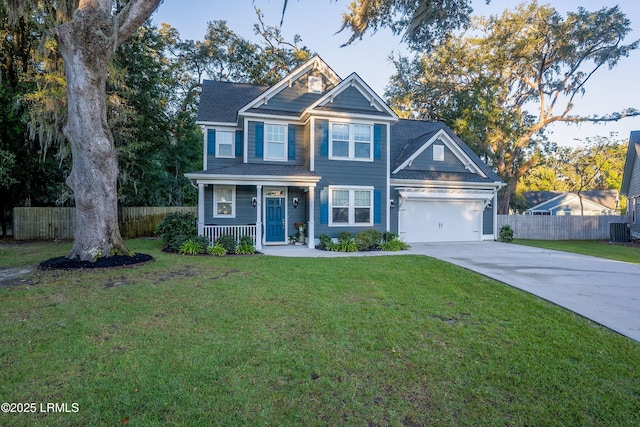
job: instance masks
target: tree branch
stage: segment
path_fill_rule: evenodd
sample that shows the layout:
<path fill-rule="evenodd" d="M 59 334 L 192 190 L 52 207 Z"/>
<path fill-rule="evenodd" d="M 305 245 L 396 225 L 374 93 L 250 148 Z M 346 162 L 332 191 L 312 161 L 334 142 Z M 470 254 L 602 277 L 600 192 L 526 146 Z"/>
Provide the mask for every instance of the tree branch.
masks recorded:
<path fill-rule="evenodd" d="M 116 47 L 120 46 L 124 41 L 128 38 L 148 19 L 158 6 L 162 0 L 130 0 L 115 17 L 116 31 L 117 36 Z"/>

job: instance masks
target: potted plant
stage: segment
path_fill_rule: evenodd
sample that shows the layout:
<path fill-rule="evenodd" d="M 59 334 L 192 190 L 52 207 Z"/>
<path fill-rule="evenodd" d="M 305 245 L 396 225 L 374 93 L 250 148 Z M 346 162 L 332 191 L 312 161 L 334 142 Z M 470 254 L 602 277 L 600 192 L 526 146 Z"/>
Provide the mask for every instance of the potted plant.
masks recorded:
<path fill-rule="evenodd" d="M 305 239 L 305 235 L 306 223 L 304 222 L 294 222 L 294 226 L 298 231 L 298 243 L 300 243 L 304 244 Z"/>

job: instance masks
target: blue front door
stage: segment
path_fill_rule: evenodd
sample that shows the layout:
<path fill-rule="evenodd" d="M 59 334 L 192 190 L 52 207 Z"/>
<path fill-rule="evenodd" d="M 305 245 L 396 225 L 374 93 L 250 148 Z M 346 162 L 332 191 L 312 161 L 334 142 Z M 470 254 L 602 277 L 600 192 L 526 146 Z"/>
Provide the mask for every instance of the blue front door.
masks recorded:
<path fill-rule="evenodd" d="M 285 242 L 285 198 L 281 197 L 266 197 L 266 234 L 265 238 L 266 242 Z"/>

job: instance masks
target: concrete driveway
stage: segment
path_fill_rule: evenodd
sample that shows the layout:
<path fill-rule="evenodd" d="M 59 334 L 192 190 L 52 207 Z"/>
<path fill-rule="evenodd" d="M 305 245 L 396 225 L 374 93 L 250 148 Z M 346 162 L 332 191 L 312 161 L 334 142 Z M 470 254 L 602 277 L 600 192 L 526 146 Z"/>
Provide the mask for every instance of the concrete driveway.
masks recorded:
<path fill-rule="evenodd" d="M 427 255 L 466 268 L 543 298 L 592 320 L 634 340 L 640 341 L 640 264 L 633 264 L 569 253 L 496 242 L 484 242 L 466 243 L 434 243 L 412 244 L 411 253 Z"/>

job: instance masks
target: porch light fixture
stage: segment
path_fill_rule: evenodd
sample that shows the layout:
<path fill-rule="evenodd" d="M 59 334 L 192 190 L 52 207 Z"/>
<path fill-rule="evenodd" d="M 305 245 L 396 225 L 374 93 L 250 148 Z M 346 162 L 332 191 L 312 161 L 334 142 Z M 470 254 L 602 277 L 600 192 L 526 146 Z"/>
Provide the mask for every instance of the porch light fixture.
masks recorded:
<path fill-rule="evenodd" d="M 296 197 L 295 196 L 292 200 L 292 204 L 294 208 L 297 208 L 299 204 L 299 199 Z"/>
<path fill-rule="evenodd" d="M 395 208 L 395 202 L 392 198 L 390 201 L 390 208 L 393 209 Z"/>
<path fill-rule="evenodd" d="M 255 208 L 257 205 L 257 199 L 256 197 L 252 197 L 251 205 Z"/>

